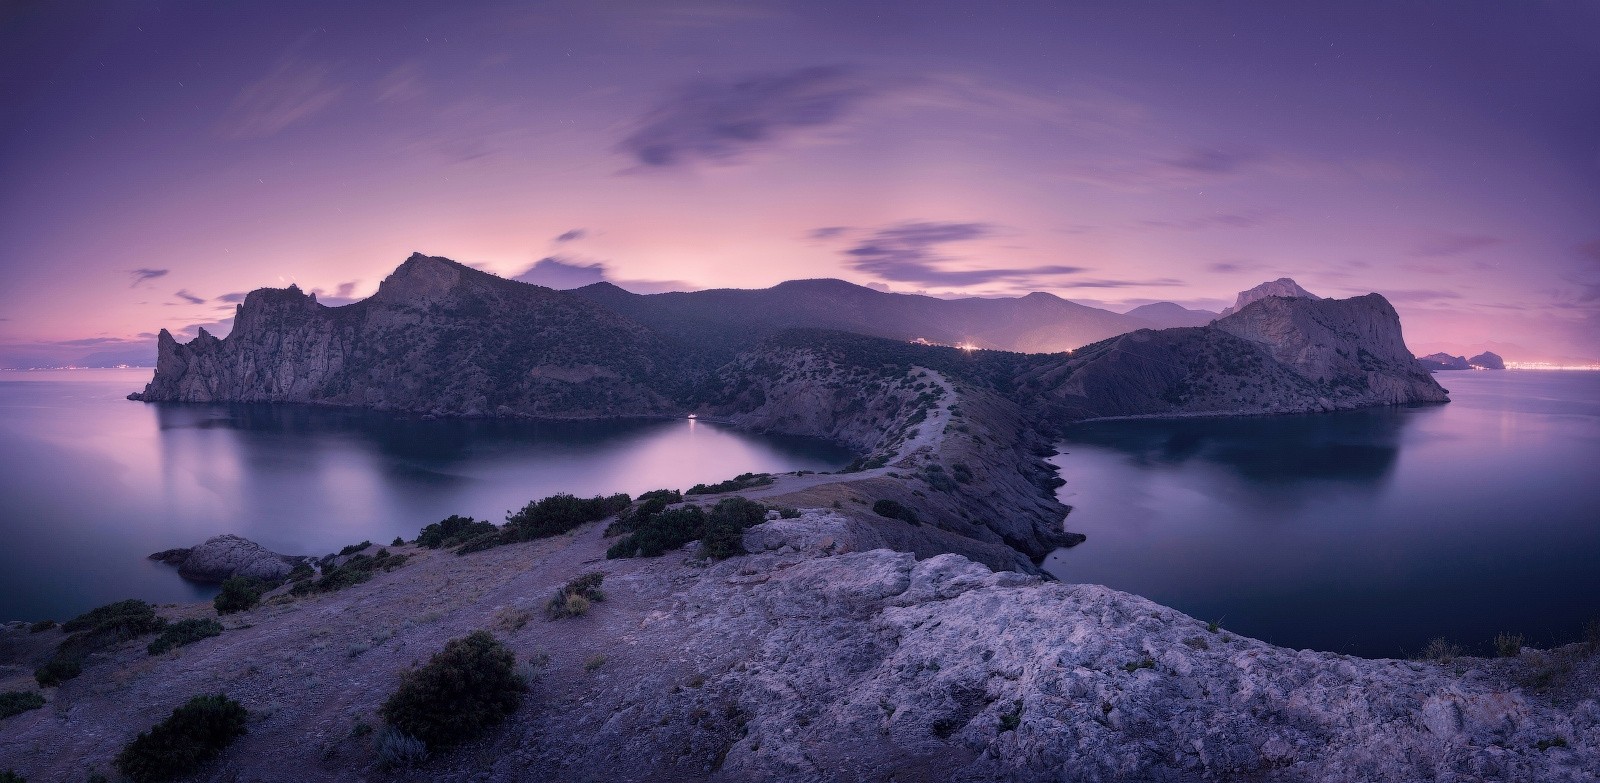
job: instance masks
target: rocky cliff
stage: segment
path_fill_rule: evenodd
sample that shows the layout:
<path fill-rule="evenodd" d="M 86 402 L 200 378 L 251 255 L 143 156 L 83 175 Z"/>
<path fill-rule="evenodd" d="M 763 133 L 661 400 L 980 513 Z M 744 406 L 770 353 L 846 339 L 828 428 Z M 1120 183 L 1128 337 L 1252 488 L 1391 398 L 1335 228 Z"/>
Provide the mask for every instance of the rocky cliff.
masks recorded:
<path fill-rule="evenodd" d="M 1485 351 L 1472 357 L 1467 360 L 1470 366 L 1480 369 L 1497 370 L 1504 370 L 1505 366 L 1503 358 L 1495 353 L 1489 351 Z"/>
<path fill-rule="evenodd" d="M 536 286 L 504 280 L 446 259 L 415 254 L 391 274 L 372 298 L 336 309 L 324 306 L 295 287 L 254 290 L 238 308 L 232 334 L 221 340 L 203 331 L 187 344 L 178 344 L 165 329 L 160 333 L 157 372 L 145 391 L 129 398 L 146 401 L 319 403 L 442 415 L 584 416 L 658 412 L 670 407 L 660 389 L 666 351 L 649 331 L 587 301 Z"/>
<path fill-rule="evenodd" d="M 1205 327 L 1135 332 L 1085 347 L 1062 360 L 1025 372 L 1021 385 L 1054 420 L 1128 416 L 1314 412 L 1371 406 L 1448 401 L 1446 393 L 1406 349 L 1397 313 L 1382 296 L 1373 294 L 1341 300 L 1269 296 L 1248 303 L 1244 308 Z"/>
<path fill-rule="evenodd" d="M 1280 278 L 1273 281 L 1266 282 L 1238 294 L 1235 303 L 1221 311 L 1219 317 L 1226 317 L 1241 310 L 1249 304 L 1267 297 L 1278 297 L 1316 299 L 1321 298 L 1299 286 L 1292 278 Z"/>
<path fill-rule="evenodd" d="M 1438 371 L 1467 370 L 1471 368 L 1465 356 L 1453 356 L 1440 352 L 1417 358 L 1419 364 L 1429 371 Z"/>

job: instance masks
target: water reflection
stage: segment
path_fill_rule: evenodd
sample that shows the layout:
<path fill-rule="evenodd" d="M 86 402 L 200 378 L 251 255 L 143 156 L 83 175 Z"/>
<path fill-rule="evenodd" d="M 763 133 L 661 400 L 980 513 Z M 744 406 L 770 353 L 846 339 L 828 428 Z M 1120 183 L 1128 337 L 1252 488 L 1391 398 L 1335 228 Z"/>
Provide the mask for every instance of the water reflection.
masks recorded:
<path fill-rule="evenodd" d="M 1135 592 L 1208 620 L 1225 616 L 1234 630 L 1287 645 L 1372 655 L 1402 655 L 1441 635 L 1481 650 L 1498 631 L 1514 631 L 1548 643 L 1573 638 L 1588 618 L 1600 617 L 1600 527 L 1591 522 L 1600 494 L 1593 467 L 1600 459 L 1600 373 L 1504 373 L 1466 373 L 1450 379 L 1455 401 L 1448 405 L 1292 417 L 1110 422 L 1074 428 L 1055 461 L 1068 483 L 1059 490 L 1063 502 L 1075 506 L 1068 527 L 1089 534 L 1087 544 L 1050 555 L 1045 566 L 1064 581 L 1100 583 Z"/>
<path fill-rule="evenodd" d="M 386 541 L 456 512 L 497 521 L 532 499 L 562 491 L 585 495 L 678 487 L 722 480 L 744 471 L 832 470 L 852 459 L 844 450 L 814 440 L 756 436 L 706 422 L 639 420 L 550 423 L 488 420 L 428 420 L 346 410 L 264 405 L 145 405 L 121 398 L 149 378 L 147 371 L 80 372 L 51 377 L 0 375 L 0 526 L 14 545 L 0 550 L 0 619 L 63 617 L 100 603 L 131 596 L 163 601 L 191 600 L 208 590 L 184 584 L 168 568 L 144 560 L 150 551 L 189 545 L 221 532 L 239 533 L 285 553 L 321 553 L 363 539 Z"/>

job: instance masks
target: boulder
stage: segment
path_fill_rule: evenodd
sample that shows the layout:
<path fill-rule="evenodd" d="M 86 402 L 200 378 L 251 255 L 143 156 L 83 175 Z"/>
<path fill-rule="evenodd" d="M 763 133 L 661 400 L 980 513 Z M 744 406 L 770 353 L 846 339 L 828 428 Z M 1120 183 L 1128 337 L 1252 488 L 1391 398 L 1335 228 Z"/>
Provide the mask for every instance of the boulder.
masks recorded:
<path fill-rule="evenodd" d="M 220 583 L 234 576 L 242 576 L 263 580 L 274 580 L 286 577 L 293 567 L 304 558 L 275 553 L 256 543 L 237 535 L 225 534 L 210 538 L 201 545 L 187 549 L 171 549 L 149 555 L 151 559 L 177 566 L 181 576 L 194 582 Z"/>

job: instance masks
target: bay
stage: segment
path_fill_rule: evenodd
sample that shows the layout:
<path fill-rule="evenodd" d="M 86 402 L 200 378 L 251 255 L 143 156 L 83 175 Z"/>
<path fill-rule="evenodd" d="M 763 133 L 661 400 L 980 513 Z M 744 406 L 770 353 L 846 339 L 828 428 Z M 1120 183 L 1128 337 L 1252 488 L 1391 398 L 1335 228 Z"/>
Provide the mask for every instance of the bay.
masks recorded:
<path fill-rule="evenodd" d="M 1600 618 L 1600 372 L 1483 371 L 1438 374 L 1453 400 L 1445 405 L 1391 408 L 1302 416 L 1093 422 L 1070 428 L 1054 461 L 1067 481 L 1058 496 L 1073 508 L 1066 527 L 1087 534 L 1087 543 L 1050 554 L 1044 567 L 1062 581 L 1102 584 L 1144 596 L 1245 635 L 1282 645 L 1377 657 L 1414 655 L 1435 637 L 1487 654 L 1497 633 L 1522 634 L 1528 643 L 1542 646 L 1577 640 L 1587 622 Z"/>
<path fill-rule="evenodd" d="M 846 450 L 818 440 L 757 435 L 709 422 L 682 420 L 613 420 L 562 422 L 503 420 L 428 420 L 363 411 L 302 406 L 142 404 L 123 398 L 149 381 L 149 369 L 0 372 L 0 533 L 0 620 L 64 619 L 106 602 L 133 597 L 159 602 L 203 601 L 215 588 L 186 583 L 168 566 L 145 559 L 153 551 L 196 544 L 219 533 L 236 533 L 283 553 L 320 555 L 363 540 L 385 543 L 397 536 L 413 539 L 421 527 L 455 513 L 501 523 L 508 511 L 558 491 L 587 496 L 714 483 L 741 473 L 837 469 L 853 459 Z"/>

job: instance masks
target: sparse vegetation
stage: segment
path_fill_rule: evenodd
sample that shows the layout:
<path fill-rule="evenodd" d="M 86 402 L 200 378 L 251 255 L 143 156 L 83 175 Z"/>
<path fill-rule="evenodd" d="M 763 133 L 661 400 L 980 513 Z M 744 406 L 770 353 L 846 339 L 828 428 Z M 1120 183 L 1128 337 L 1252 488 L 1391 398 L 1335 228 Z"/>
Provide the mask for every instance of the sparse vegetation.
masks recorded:
<path fill-rule="evenodd" d="M 41 693 L 31 691 L 7 691 L 0 694 L 0 720 L 31 710 L 43 707 L 46 702 Z"/>
<path fill-rule="evenodd" d="M 920 521 L 915 511 L 893 500 L 885 499 L 880 499 L 873 504 L 873 511 L 880 516 L 904 521 L 914 525 L 920 525 Z"/>
<path fill-rule="evenodd" d="M 1503 632 L 1497 635 L 1494 641 L 1496 652 L 1500 657 L 1515 657 L 1520 654 L 1525 642 L 1523 635 L 1506 633 Z"/>
<path fill-rule="evenodd" d="M 684 495 L 718 494 L 730 492 L 742 491 L 772 484 L 775 479 L 770 473 L 743 473 L 731 479 L 714 484 L 698 484 L 686 491 Z"/>
<path fill-rule="evenodd" d="M 1417 656 L 1419 660 L 1431 661 L 1443 664 L 1447 664 L 1456 658 L 1461 656 L 1463 651 L 1459 646 L 1449 642 L 1441 636 L 1430 640 L 1426 647 Z"/>
<path fill-rule="evenodd" d="M 42 686 L 54 686 L 81 674 L 83 661 L 89 654 L 146 634 L 159 631 L 166 626 L 166 620 L 157 616 L 153 606 L 141 600 L 128 599 L 99 607 L 69 620 L 60 627 L 70 635 L 59 644 L 53 658 L 35 670 L 35 679 Z"/>
<path fill-rule="evenodd" d="M 390 727 L 386 727 L 376 736 L 375 749 L 380 767 L 389 769 L 415 766 L 427 760 L 429 754 L 426 744 L 416 738 Z"/>
<path fill-rule="evenodd" d="M 167 719 L 139 735 L 116 758 L 115 765 L 120 772 L 137 783 L 172 780 L 193 774 L 246 731 L 247 711 L 238 703 L 221 694 L 197 696 L 173 711 Z"/>
<path fill-rule="evenodd" d="M 183 620 L 169 625 L 147 646 L 148 654 L 156 655 L 178 647 L 194 643 L 203 639 L 220 635 L 223 631 L 221 624 L 209 618 Z"/>
<path fill-rule="evenodd" d="M 214 607 L 219 615 L 235 613 L 251 609 L 259 603 L 262 595 L 271 589 L 272 585 L 248 577 L 235 575 L 223 582 L 219 593 L 213 600 Z"/>
<path fill-rule="evenodd" d="M 1542 739 L 1536 742 L 1534 748 L 1542 752 L 1552 748 L 1564 748 L 1569 746 L 1565 737 L 1558 736 L 1551 739 Z"/>
<path fill-rule="evenodd" d="M 628 532 L 607 550 L 607 558 L 654 557 L 700 538 L 703 556 L 721 559 L 743 552 L 742 535 L 744 530 L 765 520 L 766 506 L 741 496 L 721 499 L 709 512 L 694 504 L 666 510 L 664 503 L 647 502 L 618 521 L 620 526 Z"/>
<path fill-rule="evenodd" d="M 393 729 L 420 740 L 429 750 L 445 747 L 473 737 L 486 728 L 499 722 L 519 705 L 526 683 L 516 674 L 514 654 L 486 631 L 477 631 L 465 637 L 451 641 L 425 665 L 404 675 L 398 689 L 383 705 L 380 713 Z"/>
<path fill-rule="evenodd" d="M 81 659 L 62 657 L 58 655 L 39 667 L 35 669 L 34 676 L 39 685 L 45 687 L 52 687 L 80 675 L 82 670 Z"/>
<path fill-rule="evenodd" d="M 1016 730 L 1021 725 L 1021 717 L 1023 710 L 1023 702 L 1017 699 L 1012 710 L 1001 714 L 999 721 L 999 730 L 1003 732 Z"/>
<path fill-rule="evenodd" d="M 623 511 L 631 504 L 631 498 L 625 494 L 581 499 L 569 494 L 557 494 L 529 504 L 522 509 L 508 516 L 506 526 L 515 536 L 517 540 L 529 540 L 557 535 L 571 530 L 583 524 L 600 520 Z"/>
<path fill-rule="evenodd" d="M 358 554 L 351 556 L 341 565 L 335 565 L 331 559 L 325 562 L 321 576 L 314 580 L 309 579 L 298 581 L 290 592 L 295 596 L 337 591 L 370 580 L 378 571 L 388 572 L 400 567 L 407 561 L 407 555 L 396 555 L 385 549 L 379 549 L 374 555 Z"/>
<path fill-rule="evenodd" d="M 425 548 L 434 549 L 454 547 L 481 537 L 498 534 L 500 529 L 491 522 L 475 520 L 471 517 L 453 515 L 445 519 L 422 528 L 417 539 L 417 544 Z"/>
<path fill-rule="evenodd" d="M 372 546 L 372 541 L 363 541 L 356 544 L 348 545 L 342 548 L 338 554 L 340 556 L 348 556 L 364 550 Z"/>
<path fill-rule="evenodd" d="M 14 770 L 9 770 L 0 771 L 0 783 L 26 783 L 26 779 L 17 774 Z"/>
<path fill-rule="evenodd" d="M 39 633 L 53 629 L 57 627 L 57 622 L 52 619 L 46 619 L 32 623 L 29 627 L 29 633 Z"/>
<path fill-rule="evenodd" d="M 1151 668 L 1155 668 L 1155 661 L 1151 658 L 1147 656 L 1141 660 L 1124 664 L 1122 668 L 1129 673 L 1133 673 L 1141 669 Z"/>
<path fill-rule="evenodd" d="M 583 667 L 586 672 L 592 672 L 597 670 L 603 666 L 607 661 L 607 657 L 603 654 L 595 653 L 584 660 Z"/>
<path fill-rule="evenodd" d="M 702 556 L 713 559 L 723 559 L 744 553 L 743 534 L 745 530 L 765 521 L 766 506 L 742 497 L 733 497 L 720 500 L 707 517 L 702 540 Z"/>
<path fill-rule="evenodd" d="M 546 612 L 550 619 L 559 619 L 586 615 L 592 603 L 606 600 L 600 588 L 605 574 L 598 572 L 589 572 L 571 580 L 556 592 L 546 605 Z"/>

